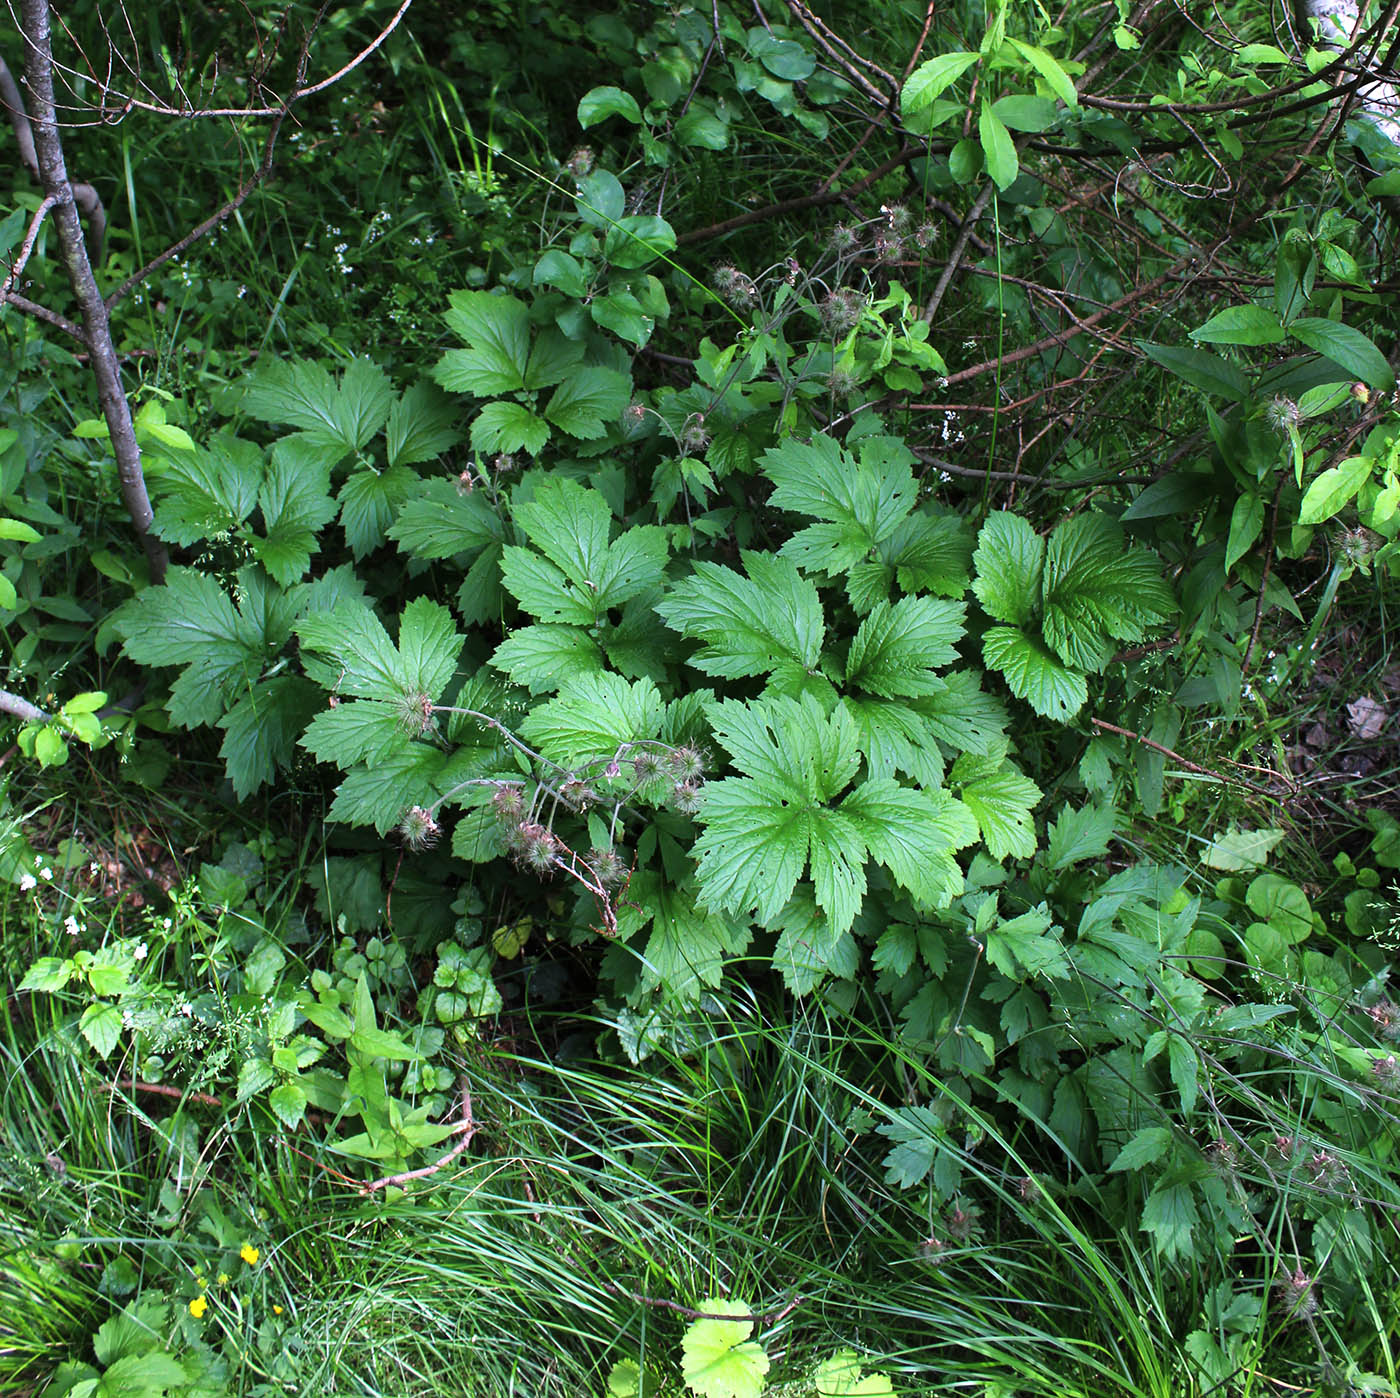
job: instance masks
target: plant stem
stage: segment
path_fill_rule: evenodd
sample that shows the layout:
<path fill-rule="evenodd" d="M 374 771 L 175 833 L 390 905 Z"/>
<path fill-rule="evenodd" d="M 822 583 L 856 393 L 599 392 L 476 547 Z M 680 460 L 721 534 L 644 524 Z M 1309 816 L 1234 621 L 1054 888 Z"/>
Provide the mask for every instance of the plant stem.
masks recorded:
<path fill-rule="evenodd" d="M 95 280 L 67 168 L 57 118 L 53 82 L 53 61 L 48 0 L 21 0 L 21 30 L 26 43 L 25 70 L 32 106 L 31 119 L 36 155 L 46 197 L 54 200 L 53 216 L 66 269 L 80 309 L 83 336 L 116 460 L 122 497 L 135 530 L 144 547 L 152 583 L 162 582 L 168 565 L 167 549 L 151 531 L 153 517 L 130 411 L 121 382 L 119 362 L 111 336 L 109 314 Z"/>

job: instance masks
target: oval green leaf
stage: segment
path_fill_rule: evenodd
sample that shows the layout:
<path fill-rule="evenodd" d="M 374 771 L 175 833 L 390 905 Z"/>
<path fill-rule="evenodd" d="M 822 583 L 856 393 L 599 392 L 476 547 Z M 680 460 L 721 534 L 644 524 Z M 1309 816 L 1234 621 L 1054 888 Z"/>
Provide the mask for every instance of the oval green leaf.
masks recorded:
<path fill-rule="evenodd" d="M 1302 525 L 1314 525 L 1332 518 L 1352 500 L 1369 478 L 1374 463 L 1370 457 L 1358 456 L 1347 459 L 1338 465 L 1323 472 L 1310 483 L 1302 499 L 1298 523 Z"/>
<path fill-rule="evenodd" d="M 956 51 L 935 57 L 920 65 L 904 85 L 901 100 L 902 114 L 909 116 L 925 108 L 970 67 L 978 61 L 979 54 L 969 51 Z"/>
<path fill-rule="evenodd" d="M 1323 355 L 1341 368 L 1375 388 L 1391 389 L 1396 384 L 1395 374 L 1381 352 L 1369 338 L 1351 326 L 1318 317 L 1305 317 L 1294 321 L 1288 329 L 1293 337 L 1305 345 Z"/>
<path fill-rule="evenodd" d="M 635 98 L 615 86 L 600 86 L 591 90 L 580 99 L 577 110 L 579 125 L 586 129 L 601 122 L 611 116 L 616 115 L 631 123 L 640 125 L 643 119 L 640 107 Z"/>
<path fill-rule="evenodd" d="M 1256 304 L 1243 304 L 1223 309 L 1190 334 L 1190 339 L 1212 343 L 1252 346 L 1280 343 L 1285 334 L 1280 317 L 1274 312 Z"/>

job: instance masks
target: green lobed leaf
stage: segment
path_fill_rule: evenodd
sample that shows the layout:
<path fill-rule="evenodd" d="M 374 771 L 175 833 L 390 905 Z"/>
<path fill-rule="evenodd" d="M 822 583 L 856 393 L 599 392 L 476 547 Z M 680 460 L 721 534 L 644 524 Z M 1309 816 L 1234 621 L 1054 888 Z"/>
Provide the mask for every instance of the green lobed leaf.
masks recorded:
<path fill-rule="evenodd" d="M 550 760 L 569 767 L 585 759 L 611 759 L 624 744 L 659 738 L 665 705 L 655 685 L 649 678 L 633 682 L 607 672 L 573 676 L 563 694 L 532 709 L 521 728 L 522 735 Z"/>
<path fill-rule="evenodd" d="M 329 490 L 329 470 L 322 452 L 296 436 L 281 439 L 273 448 L 270 464 L 258 495 L 264 522 L 265 538 L 254 540 L 254 549 L 267 571 L 285 587 L 299 580 L 309 567 L 311 555 L 316 549 L 318 530 L 336 514 Z"/>
<path fill-rule="evenodd" d="M 933 672 L 934 668 L 952 663 L 957 657 L 955 643 L 964 634 L 965 604 L 927 597 L 907 597 L 892 605 L 883 601 L 876 603 L 859 627 L 848 654 L 846 683 L 885 698 L 925 696 L 944 692 L 945 686 Z"/>
<path fill-rule="evenodd" d="M 1046 546 L 1024 518 L 1011 512 L 999 511 L 989 515 L 981 528 L 972 561 L 976 574 L 972 590 L 992 619 L 1017 626 L 1025 626 L 1039 601 Z"/>
<path fill-rule="evenodd" d="M 576 370 L 558 385 L 544 411 L 544 416 L 562 431 L 580 440 L 595 440 L 604 435 L 607 426 L 619 422 L 631 396 L 632 384 L 629 376 L 603 367 L 592 366 Z"/>
<path fill-rule="evenodd" d="M 707 673 L 731 678 L 778 673 L 804 675 L 816 671 L 825 632 L 821 603 L 815 585 L 800 575 L 795 564 L 784 557 L 752 552 L 740 554 L 749 577 L 707 561 L 697 562 L 691 575 L 675 584 L 655 610 L 672 629 L 704 643 L 689 662 Z"/>
<path fill-rule="evenodd" d="M 1042 797 L 1039 787 L 1008 763 L 991 773 L 965 782 L 957 794 L 975 818 L 988 852 L 998 861 L 1007 857 L 1028 858 L 1034 854 L 1036 842 L 1031 812 Z M 955 764 L 951 778 L 956 781 L 959 775 L 959 764 Z"/>
<path fill-rule="evenodd" d="M 1039 641 L 1012 627 L 993 627 L 983 637 L 983 658 L 989 668 L 1002 672 L 1012 693 L 1028 702 L 1042 716 L 1067 722 L 1087 701 L 1087 686 L 1083 676 L 1069 669 Z"/>
<path fill-rule="evenodd" d="M 450 310 L 443 315 L 450 329 L 468 346 L 464 349 L 449 350 L 432 370 L 433 377 L 445 390 L 488 397 L 525 389 L 530 350 L 529 311 L 525 303 L 512 296 L 479 291 L 458 290 L 449 297 Z"/>
<path fill-rule="evenodd" d="M 438 479 L 427 482 L 418 493 L 404 504 L 387 534 L 405 552 L 422 559 L 435 560 L 476 551 L 503 538 L 501 519 L 482 492 L 463 489 L 456 480 Z"/>
<path fill-rule="evenodd" d="M 719 1315 L 738 1319 L 698 1319 L 688 1326 L 682 1338 L 681 1368 L 687 1385 L 703 1398 L 759 1398 L 769 1366 L 769 1359 L 762 1347 L 748 1338 L 752 1334 L 753 1324 L 748 1306 L 739 1300 L 709 1297 L 696 1308 L 710 1315 Z"/>
<path fill-rule="evenodd" d="M 461 440 L 459 406 L 429 380 L 424 379 L 415 384 L 395 400 L 389 413 L 386 426 L 386 454 L 390 469 L 432 461 Z"/>
<path fill-rule="evenodd" d="M 525 452 L 531 455 L 538 455 L 551 437 L 550 425 L 525 405 L 513 402 L 493 402 L 485 405 L 473 420 L 470 437 L 473 449 L 484 454 Z"/>

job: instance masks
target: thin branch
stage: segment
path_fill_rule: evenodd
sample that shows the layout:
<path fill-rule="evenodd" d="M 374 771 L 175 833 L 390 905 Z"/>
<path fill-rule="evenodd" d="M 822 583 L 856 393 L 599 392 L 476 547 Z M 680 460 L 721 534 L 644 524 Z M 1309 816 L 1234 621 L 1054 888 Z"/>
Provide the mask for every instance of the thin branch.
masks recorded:
<path fill-rule="evenodd" d="M 921 147 L 908 145 L 852 185 L 840 191 L 828 190 L 777 202 L 760 209 L 752 210 L 704 228 L 681 234 L 677 240 L 679 246 L 715 237 L 782 214 L 817 207 L 847 199 L 863 190 L 917 154 Z"/>
<path fill-rule="evenodd" d="M 1281 476 L 1272 501 L 1259 590 L 1250 638 L 1241 665 L 1241 677 L 1248 673 L 1253 654 L 1258 642 L 1265 605 L 1265 597 L 1275 543 L 1281 495 L 1285 477 Z"/>
<path fill-rule="evenodd" d="M 314 84 L 296 87 L 287 102 L 275 106 L 206 108 L 172 107 L 166 104 L 147 102 L 123 93 L 117 93 L 102 85 L 104 107 L 109 102 L 118 106 L 114 116 L 104 118 L 109 124 L 120 120 L 133 110 L 186 119 L 197 119 L 218 117 L 243 118 L 276 117 L 288 107 L 328 88 L 356 69 L 379 49 L 399 25 L 412 4 L 412 0 L 402 0 L 393 17 L 370 44 L 336 72 Z"/>
<path fill-rule="evenodd" d="M 931 323 L 957 271 L 976 225 L 995 193 L 995 185 L 990 179 L 977 197 L 963 221 L 940 277 L 921 316 L 922 321 Z"/>
<path fill-rule="evenodd" d="M 0 690 L 0 713 L 17 718 L 27 723 L 47 721 L 49 714 L 29 701 L 6 690 Z"/>
<path fill-rule="evenodd" d="M 87 341 L 81 328 L 61 315 L 40 304 L 13 292 L 0 293 L 0 300 L 25 314 L 48 324 L 68 335 L 85 346 Z"/>
<path fill-rule="evenodd" d="M 65 267 L 81 313 L 83 342 L 92 356 L 91 367 L 116 460 L 121 493 L 131 521 L 144 549 L 152 582 L 162 582 L 169 561 L 166 547 L 152 531 L 154 516 L 146 486 L 141 459 L 112 336 L 108 311 L 96 282 L 67 169 L 54 100 L 54 67 L 49 0 L 21 0 L 22 33 L 27 45 L 25 74 L 30 96 L 35 148 L 46 194 L 54 199 L 53 215 Z"/>
<path fill-rule="evenodd" d="M 1229 785 L 1231 781 L 1253 792 L 1277 800 L 1280 793 L 1240 777 L 1229 778 L 1219 772 L 1191 761 L 1173 750 L 1129 729 L 1118 726 L 1096 717 L 1090 717 L 1090 723 L 1099 729 L 1119 735 L 1139 743 L 1164 755 L 1190 771 L 1212 778 L 1223 785 Z M 1292 786 L 1289 782 L 1290 794 Z"/>
<path fill-rule="evenodd" d="M 804 1298 L 797 1293 L 784 1305 L 767 1312 L 744 1315 L 734 1315 L 702 1311 L 662 1298 L 656 1298 L 637 1293 L 612 1282 L 605 1281 L 602 1288 L 609 1293 L 626 1298 L 637 1304 L 670 1311 L 691 1319 L 747 1322 L 761 1328 L 766 1328 L 776 1324 L 799 1306 Z"/>
<path fill-rule="evenodd" d="M 0 296 L 7 296 L 21 275 L 31 254 L 43 221 L 48 212 L 58 201 L 55 195 L 47 195 L 33 216 L 28 230 L 18 256 L 9 273 L 0 285 Z"/>
<path fill-rule="evenodd" d="M 461 1120 L 452 1130 L 459 1138 L 452 1148 L 437 1160 L 428 1166 L 383 1177 L 359 1187 L 360 1194 L 367 1195 L 384 1188 L 397 1187 L 414 1180 L 434 1175 L 467 1150 L 478 1130 L 473 1118 L 472 1101 L 470 1092 L 464 1081 L 461 1096 Z"/>
<path fill-rule="evenodd" d="M 265 179 L 272 169 L 274 148 L 284 122 L 290 110 L 290 98 L 275 118 L 265 143 L 262 159 L 251 177 L 242 185 L 237 193 L 212 215 L 127 278 L 105 298 L 105 303 L 109 311 L 133 289 L 172 258 L 177 256 L 223 222 L 243 204 L 255 188 Z"/>
<path fill-rule="evenodd" d="M 128 1078 L 122 1078 L 103 1086 L 107 1092 L 126 1091 L 134 1091 L 163 1096 L 180 1101 L 218 1108 L 223 1107 L 223 1101 L 218 1096 L 196 1091 L 187 1091 L 171 1085 L 154 1083 Z"/>

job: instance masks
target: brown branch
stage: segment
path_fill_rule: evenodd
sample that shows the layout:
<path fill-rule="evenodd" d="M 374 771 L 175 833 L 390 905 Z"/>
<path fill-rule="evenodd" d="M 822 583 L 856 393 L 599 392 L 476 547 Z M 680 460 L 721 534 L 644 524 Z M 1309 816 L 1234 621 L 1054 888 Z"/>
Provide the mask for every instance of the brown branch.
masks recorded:
<path fill-rule="evenodd" d="M 921 319 L 930 324 L 954 277 L 960 264 L 975 226 L 995 193 L 996 185 L 989 179 L 975 200 L 963 221 L 946 263 L 927 304 L 922 312 Z"/>
<path fill-rule="evenodd" d="M 54 69 L 48 0 L 21 0 L 22 33 L 27 45 L 25 71 L 33 109 L 31 115 L 36 153 L 46 195 L 54 200 L 53 215 L 64 263 L 81 313 L 82 338 L 92 357 L 92 371 L 117 464 L 120 490 L 132 524 L 144 548 L 152 582 L 162 582 L 168 563 L 167 549 L 152 531 L 153 517 L 129 406 L 121 381 L 120 367 L 111 334 L 109 315 L 94 276 L 65 161 L 54 99 Z"/>
<path fill-rule="evenodd" d="M 82 328 L 41 304 L 13 292 L 2 292 L 0 296 L 0 300 L 23 313 L 48 324 L 68 335 L 85 346 L 87 342 Z"/>
<path fill-rule="evenodd" d="M 1274 799 L 1278 799 L 1279 793 L 1239 777 L 1229 778 L 1214 770 L 1191 761 L 1180 754 L 1136 732 L 1113 724 L 1092 716 L 1089 721 L 1094 727 L 1128 738 L 1160 753 L 1178 763 L 1188 770 L 1212 778 L 1223 785 L 1229 785 L 1231 781 L 1253 792 Z"/>
<path fill-rule="evenodd" d="M 746 1322 L 761 1328 L 766 1328 L 777 1323 L 798 1307 L 804 1299 L 800 1294 L 796 1294 L 783 1306 L 767 1312 L 736 1315 L 701 1311 L 663 1298 L 655 1298 L 638 1293 L 606 1280 L 602 1285 L 604 1290 L 610 1294 L 623 1297 L 641 1305 L 670 1311 L 694 1320 L 716 1320 Z"/>
<path fill-rule="evenodd" d="M 842 191 L 826 190 L 777 202 L 760 209 L 753 210 L 698 230 L 692 230 L 679 236 L 676 242 L 679 246 L 719 236 L 745 226 L 787 213 L 817 207 L 847 199 L 860 192 L 918 153 L 919 147 L 908 145 L 859 180 Z"/>
<path fill-rule="evenodd" d="M 31 255 L 44 218 L 57 201 L 56 196 L 48 195 L 43 200 L 34 214 L 19 253 L 8 274 L 0 285 L 0 296 L 8 295 L 21 275 Z"/>
<path fill-rule="evenodd" d="M 472 1100 L 469 1089 L 464 1082 L 461 1095 L 461 1110 L 462 1120 L 453 1129 L 453 1133 L 458 1135 L 459 1139 L 454 1146 L 436 1161 L 427 1166 L 383 1177 L 359 1187 L 360 1195 L 368 1195 L 381 1189 L 400 1186 L 411 1181 L 432 1176 L 448 1165 L 468 1149 L 478 1129 L 473 1117 Z"/>
<path fill-rule="evenodd" d="M 19 696 L 0 688 L 0 713 L 17 718 L 27 723 L 46 721 L 49 716 L 45 711 Z"/>
<path fill-rule="evenodd" d="M 172 258 L 177 256 L 223 222 L 244 203 L 255 188 L 265 179 L 272 169 L 274 149 L 281 129 L 291 108 L 290 97 L 274 120 L 265 143 L 262 158 L 256 170 L 233 197 L 214 213 L 130 276 L 107 296 L 105 303 L 109 310 L 152 273 Z"/>
<path fill-rule="evenodd" d="M 223 1102 L 218 1096 L 196 1091 L 189 1092 L 171 1085 L 148 1082 L 129 1078 L 122 1078 L 104 1086 L 104 1090 L 109 1092 L 124 1091 L 134 1091 L 163 1096 L 180 1101 L 218 1108 L 222 1108 Z"/>

